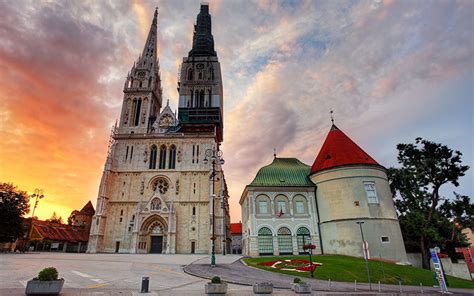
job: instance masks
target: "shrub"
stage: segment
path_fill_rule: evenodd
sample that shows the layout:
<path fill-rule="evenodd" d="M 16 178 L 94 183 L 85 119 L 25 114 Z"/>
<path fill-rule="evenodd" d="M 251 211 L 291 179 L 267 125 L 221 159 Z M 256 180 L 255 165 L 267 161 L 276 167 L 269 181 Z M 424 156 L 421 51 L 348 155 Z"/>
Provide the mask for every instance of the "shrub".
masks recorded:
<path fill-rule="evenodd" d="M 38 280 L 43 281 L 50 281 L 57 280 L 58 278 L 58 272 L 56 268 L 52 267 L 47 267 L 49 268 L 45 268 L 39 272 L 38 276 Z"/>
<path fill-rule="evenodd" d="M 221 282 L 221 281 L 220 277 L 216 276 L 215 276 L 211 279 L 211 283 L 218 284 L 222 283 Z"/>
<path fill-rule="evenodd" d="M 297 284 L 302 283 L 302 280 L 300 278 L 296 277 L 295 279 L 294 277 L 293 283 Z"/>

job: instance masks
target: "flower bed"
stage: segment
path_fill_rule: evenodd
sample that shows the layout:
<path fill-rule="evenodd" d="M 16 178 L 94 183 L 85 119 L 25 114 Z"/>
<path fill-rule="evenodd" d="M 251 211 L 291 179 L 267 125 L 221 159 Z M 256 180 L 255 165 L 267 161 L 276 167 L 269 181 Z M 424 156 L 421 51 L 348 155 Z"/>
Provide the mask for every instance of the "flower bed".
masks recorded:
<path fill-rule="evenodd" d="M 310 262 L 306 260 L 298 259 L 289 259 L 285 260 L 277 260 L 266 262 L 259 263 L 259 265 L 261 265 L 280 270 L 290 271 L 301 272 L 308 272 L 310 269 Z M 312 262 L 312 266 L 313 272 L 316 268 L 316 266 L 320 266 L 323 264 L 316 262 Z"/>

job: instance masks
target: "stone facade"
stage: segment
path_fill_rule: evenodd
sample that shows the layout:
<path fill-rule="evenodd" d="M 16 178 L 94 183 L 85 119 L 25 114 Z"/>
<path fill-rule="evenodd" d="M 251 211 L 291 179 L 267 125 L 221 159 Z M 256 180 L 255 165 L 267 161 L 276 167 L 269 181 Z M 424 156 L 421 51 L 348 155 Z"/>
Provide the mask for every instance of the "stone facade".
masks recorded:
<path fill-rule="evenodd" d="M 230 235 L 229 226 L 228 195 L 221 163 L 206 162 L 210 152 L 219 150 L 220 140 L 214 122 L 180 122 L 168 105 L 162 110 L 162 94 L 156 43 L 157 37 L 157 11 L 155 16 L 142 54 L 134 65 L 126 80 L 124 87 L 124 96 L 120 124 L 113 129 L 107 158 L 99 190 L 96 214 L 93 219 L 88 252 L 163 253 L 209 253 L 211 249 L 211 236 L 215 236 L 216 252 L 220 252 Z M 215 226 L 213 234 L 212 222 L 214 213 Z M 213 178 L 211 173 L 213 165 L 216 173 Z M 193 81 L 198 86 L 201 81 Z M 191 111 L 199 111 L 197 107 Z"/>

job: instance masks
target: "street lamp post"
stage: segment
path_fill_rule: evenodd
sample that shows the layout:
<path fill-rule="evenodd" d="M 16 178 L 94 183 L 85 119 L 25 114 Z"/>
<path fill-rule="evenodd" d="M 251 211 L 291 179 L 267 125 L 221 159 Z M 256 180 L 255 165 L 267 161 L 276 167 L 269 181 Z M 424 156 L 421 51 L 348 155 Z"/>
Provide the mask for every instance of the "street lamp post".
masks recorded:
<path fill-rule="evenodd" d="M 212 241 L 211 262 L 211 266 L 216 266 L 215 259 L 215 239 L 216 241 L 215 232 L 215 198 L 214 189 L 216 170 L 216 164 L 224 165 L 224 161 L 222 157 L 223 152 L 214 148 L 211 149 L 207 149 L 205 152 L 204 164 L 211 162 L 212 167 L 210 179 L 211 180 L 211 184 L 210 197 L 212 201 L 212 235 L 211 239 Z"/>
<path fill-rule="evenodd" d="M 359 225 L 362 239 L 363 245 L 363 250 L 365 262 L 368 278 L 369 285 L 369 289 L 372 290 L 370 272 L 368 264 L 368 256 L 367 252 L 366 243 L 364 237 L 362 226 L 364 223 L 363 221 L 357 221 L 356 223 Z"/>
<path fill-rule="evenodd" d="M 35 202 L 33 208 L 31 219 L 30 227 L 28 233 L 26 246 L 28 250 L 30 246 L 30 240 L 33 227 L 33 222 L 35 210 L 37 207 L 40 199 L 44 198 L 43 191 L 44 190 L 40 189 L 36 188 L 31 196 L 31 197 L 35 198 Z"/>

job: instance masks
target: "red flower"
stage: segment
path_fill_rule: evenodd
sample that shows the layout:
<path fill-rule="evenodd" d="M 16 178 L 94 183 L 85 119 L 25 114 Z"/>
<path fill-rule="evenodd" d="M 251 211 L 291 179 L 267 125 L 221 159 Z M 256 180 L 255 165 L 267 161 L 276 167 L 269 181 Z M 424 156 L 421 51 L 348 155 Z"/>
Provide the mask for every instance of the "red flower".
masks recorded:
<path fill-rule="evenodd" d="M 311 244 L 306 244 L 308 245 L 304 245 L 303 248 L 304 250 L 309 249 L 313 250 L 317 247 L 315 245 Z"/>

